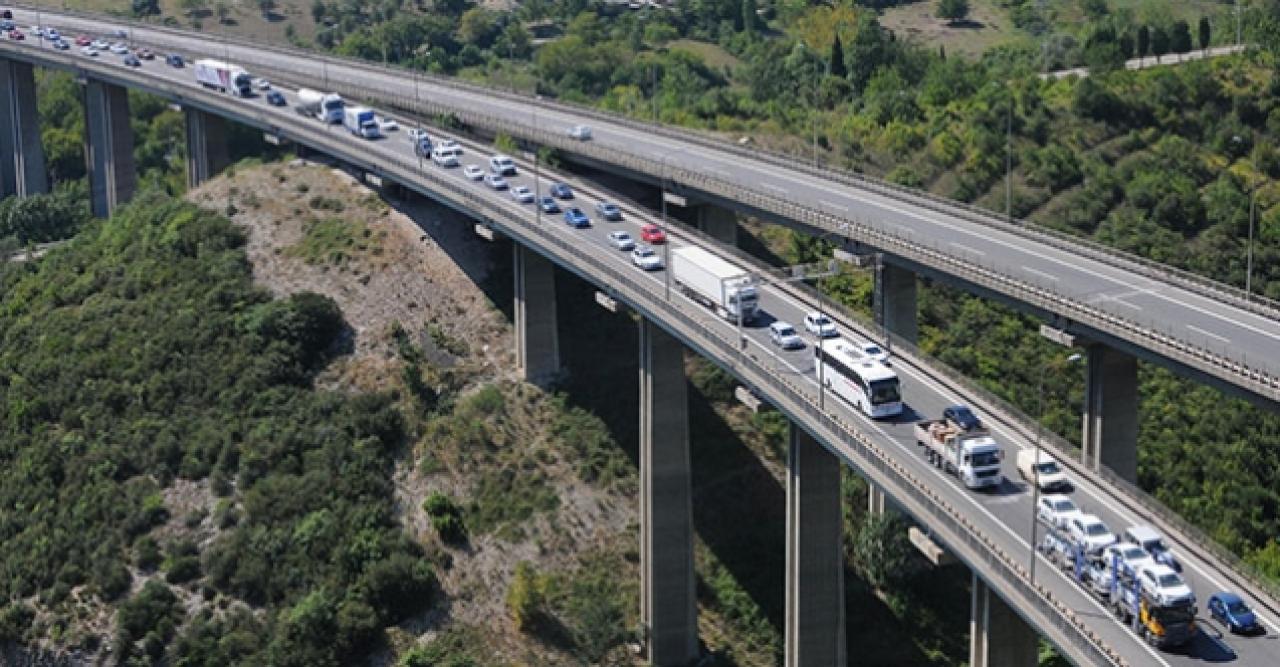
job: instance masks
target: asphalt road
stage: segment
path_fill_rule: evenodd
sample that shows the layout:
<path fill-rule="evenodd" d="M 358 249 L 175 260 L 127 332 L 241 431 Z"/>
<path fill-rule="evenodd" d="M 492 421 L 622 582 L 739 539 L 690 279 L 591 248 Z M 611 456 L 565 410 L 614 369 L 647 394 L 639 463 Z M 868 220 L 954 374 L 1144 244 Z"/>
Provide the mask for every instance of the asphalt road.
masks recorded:
<path fill-rule="evenodd" d="M 901 453 L 900 461 L 919 476 L 934 480 L 953 506 L 972 509 L 972 521 L 1010 553 L 1026 552 L 1030 560 L 1031 496 L 1012 468 L 1015 448 L 1029 447 L 1033 444 L 997 423 L 992 431 L 1006 448 L 1006 482 L 995 492 L 977 493 L 963 488 L 956 479 L 926 464 L 916 446 L 911 428 L 913 418 L 939 415 L 944 406 L 964 401 L 947 388 L 899 359 L 894 365 L 900 376 L 908 414 L 901 419 L 874 422 L 845 407 L 846 416 L 887 447 Z M 1041 581 L 1086 618 L 1095 618 L 1094 630 L 1135 665 L 1188 665 L 1204 661 L 1254 665 L 1280 665 L 1280 630 L 1274 618 L 1264 617 L 1269 632 L 1263 637 L 1240 638 L 1224 635 L 1222 629 L 1202 615 L 1198 636 L 1183 653 L 1158 652 L 1142 643 L 1062 572 L 1040 556 L 1037 574 Z M 608 231 L 627 230 L 637 239 L 641 222 L 655 222 L 651 212 L 624 206 L 625 220 L 611 224 L 595 219 L 594 204 L 607 194 L 588 184 L 544 170 L 538 185 L 544 193 L 552 179 L 565 178 L 578 192 L 575 203 L 594 218 L 590 229 L 571 229 L 558 215 L 542 216 L 545 234 L 559 234 L 574 239 L 584 251 L 616 262 L 618 267 L 657 282 L 666 280 L 666 271 L 642 272 L 631 265 L 627 254 L 613 249 L 607 242 Z M 744 329 L 753 353 L 770 360 L 781 372 L 792 373 L 815 395 L 818 387 L 813 374 L 811 339 L 803 350 L 784 352 L 770 345 L 764 323 L 772 317 L 799 324 L 804 313 L 815 308 L 771 287 L 761 288 L 762 323 Z M 1099 514 L 1117 533 L 1140 519 L 1127 513 L 1109 491 L 1086 480 L 1077 480 L 1073 498 L 1087 510 Z M 1221 566 L 1180 553 L 1186 575 L 1201 602 L 1222 586 Z M 369 154 L 413 160 L 413 154 L 404 129 L 372 142 L 349 136 L 348 141 L 364 143 Z M 138 74 L 194 87 L 192 69 L 172 69 L 158 61 L 145 62 Z M 300 121 L 292 109 L 269 107 L 261 96 L 233 102 L 252 106 L 269 117 L 276 113 L 282 124 Z M 534 217 L 533 206 L 515 202 L 508 193 L 489 190 L 481 182 L 470 183 L 476 192 L 486 192 L 509 209 Z M 458 138 L 465 148 L 462 164 L 483 164 L 489 155 L 484 148 Z M 512 185 L 536 186 L 528 164 L 521 161 L 521 175 L 507 179 Z M 850 323 L 842 322 L 842 333 L 849 338 L 875 339 L 872 332 L 856 331 Z M 466 184 L 461 167 L 447 171 Z M 672 235 L 676 247 L 688 241 L 677 232 Z M 119 56 L 103 53 L 98 59 L 119 62 Z M 441 170 L 427 160 L 422 168 Z M 291 91 L 284 91 L 292 107 L 294 99 Z M 829 395 L 827 400 L 840 406 L 839 400 Z M 326 131 L 342 133 L 340 125 Z M 673 298 L 686 299 L 676 291 Z M 721 324 L 731 331 L 731 323 Z"/>
<path fill-rule="evenodd" d="M 691 147 L 680 141 L 628 126 L 591 122 L 596 144 L 730 181 L 766 196 L 781 196 L 821 208 L 832 215 L 867 222 L 888 233 L 903 236 L 974 265 L 980 265 L 1071 298 L 1198 348 L 1280 377 L 1280 322 L 1273 316 L 1259 315 L 1219 299 L 1143 277 L 1139 274 L 957 216 L 947 215 L 903 200 L 821 180 L 799 172 L 717 149 Z M 583 121 L 571 113 L 540 109 L 515 101 L 378 71 L 373 71 L 303 55 L 262 50 L 219 41 L 216 35 L 195 33 L 181 37 L 162 31 L 142 28 L 133 29 L 129 39 L 161 49 L 211 56 L 242 64 L 249 70 L 264 66 L 409 99 L 426 99 L 456 109 L 480 109 L 516 124 L 535 124 L 542 128 L 568 128 Z M 111 26 L 105 22 L 44 13 L 44 20 L 62 27 L 68 33 L 102 34 Z M 19 25 L 30 25 L 29 16 L 19 16 Z"/>

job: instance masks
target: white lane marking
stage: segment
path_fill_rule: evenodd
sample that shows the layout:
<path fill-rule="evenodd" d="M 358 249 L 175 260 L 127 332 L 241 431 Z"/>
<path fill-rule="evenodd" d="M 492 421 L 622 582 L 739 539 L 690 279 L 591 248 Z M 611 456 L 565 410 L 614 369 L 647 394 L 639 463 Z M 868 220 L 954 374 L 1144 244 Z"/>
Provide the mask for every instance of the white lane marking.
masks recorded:
<path fill-rule="evenodd" d="M 1191 330 L 1196 332 L 1219 340 L 1225 343 L 1229 343 L 1230 339 L 1220 335 L 1193 325 L 1187 324 L 1186 327 Z"/>
<path fill-rule="evenodd" d="M 761 187 L 781 193 L 786 194 L 787 190 L 786 189 L 771 183 L 760 183 Z"/>
<path fill-rule="evenodd" d="M 951 242 L 950 245 L 965 251 L 982 256 L 986 256 L 986 252 L 961 243 Z"/>
<path fill-rule="evenodd" d="M 1118 304 L 1132 309 L 1140 311 L 1144 309 L 1140 306 L 1127 302 L 1117 297 L 1109 299 L 1111 301 Z"/>
<path fill-rule="evenodd" d="M 850 210 L 848 206 L 843 205 L 825 200 L 820 200 L 819 204 L 820 203 L 827 207 L 847 212 Z"/>
<path fill-rule="evenodd" d="M 1059 277 L 1041 270 L 1036 269 L 1022 264 L 1021 268 L 1026 271 L 1035 274 L 1053 281 L 1058 281 Z"/>

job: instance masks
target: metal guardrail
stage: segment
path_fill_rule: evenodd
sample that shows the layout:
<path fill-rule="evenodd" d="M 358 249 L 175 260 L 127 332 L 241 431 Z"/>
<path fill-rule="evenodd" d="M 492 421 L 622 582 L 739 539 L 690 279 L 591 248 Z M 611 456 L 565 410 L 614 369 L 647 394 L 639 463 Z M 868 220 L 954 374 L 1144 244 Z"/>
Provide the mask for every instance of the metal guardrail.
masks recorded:
<path fill-rule="evenodd" d="M 415 78 L 436 85 L 507 100 L 552 111 L 611 123 L 759 161 L 824 180 L 832 180 L 937 212 L 958 217 L 1070 252 L 1082 254 L 1092 259 L 1160 281 L 1175 283 L 1184 288 L 1210 298 L 1229 301 L 1236 306 L 1264 316 L 1280 320 L 1280 302 L 1185 270 L 1170 266 L 1084 238 L 1025 221 L 1016 224 L 991 211 L 847 170 L 813 166 L 792 156 L 756 148 L 749 149 L 711 134 L 646 121 L 584 105 L 557 100 L 553 101 L 390 64 L 380 64 L 294 47 L 286 47 L 236 36 L 204 33 L 121 17 L 67 9 L 49 8 L 48 12 L 94 20 L 109 19 L 115 23 L 163 32 L 186 40 L 197 34 L 224 43 L 373 72 Z M 377 89 L 370 80 L 360 81 L 362 94 L 353 97 L 368 98 L 369 89 Z M 15 6 L 34 11 L 47 9 L 20 3 Z"/>
<path fill-rule="evenodd" d="M 1226 344 L 1218 354 L 1206 344 L 1198 345 L 1134 320 L 1107 312 L 1055 291 L 1051 285 L 1037 285 L 1005 273 L 989 262 L 984 268 L 974 257 L 960 257 L 931 240 L 884 231 L 853 215 L 837 216 L 780 196 L 763 194 L 722 179 L 668 165 L 664 162 L 603 148 L 594 142 L 577 142 L 561 132 L 551 132 L 537 126 L 535 107 L 557 112 L 584 115 L 721 150 L 734 151 L 751 159 L 781 159 L 692 133 L 585 108 L 533 98 L 414 71 L 224 36 L 225 43 L 324 63 L 331 62 L 373 73 L 411 77 L 462 91 L 518 102 L 531 108 L 531 122 L 527 123 L 422 99 L 411 99 L 370 79 L 351 81 L 327 75 L 327 87 L 354 99 L 373 98 L 405 111 L 427 115 L 448 115 L 474 127 L 487 128 L 633 170 L 654 175 L 827 231 L 842 231 L 886 252 L 920 263 L 1102 331 L 1280 403 L 1280 377 L 1231 359 Z M 914 197 L 930 208 L 1023 235 L 1044 233 L 1003 222 L 975 209 L 872 179 L 811 170 L 814 177 L 843 179 L 849 184 L 897 198 Z M 255 70 L 281 80 L 318 85 L 319 77 L 271 67 L 255 64 Z M 146 28 L 184 41 L 199 33 L 121 19 L 122 24 Z M 1223 288 L 1215 293 L 1193 290 L 1216 299 L 1234 300 L 1229 287 L 1201 278 L 1204 284 Z M 1263 307 L 1262 313 L 1280 319 L 1280 310 L 1255 298 L 1239 304 Z M 67 11 L 66 15 L 101 20 L 101 15 Z M 1071 244 L 1056 246 L 1074 252 L 1094 252 Z M 808 170 L 787 159 L 785 168 Z M 1139 258 L 1128 258 L 1134 263 L 1160 266 Z M 191 50 L 189 41 L 172 48 Z"/>
<path fill-rule="evenodd" d="M 840 416 L 822 411 L 813 397 L 789 378 L 776 373 L 753 354 L 739 354 L 734 332 L 728 331 L 714 316 L 679 299 L 665 300 L 662 285 L 621 271 L 557 234 L 546 234 L 530 217 L 444 178 L 433 169 L 419 169 L 416 164 L 399 159 L 369 158 L 345 133 L 333 135 L 300 117 L 270 118 L 261 110 L 249 108 L 233 99 L 197 88 L 153 80 L 141 83 L 141 88 L 312 146 L 370 172 L 395 181 L 498 226 L 501 231 L 615 294 L 751 384 L 768 392 L 767 399 L 807 425 L 849 463 L 876 478 L 881 486 L 896 492 L 895 497 L 922 516 L 930 516 L 939 527 L 936 531 L 957 553 L 966 554 L 972 566 L 984 566 L 993 586 L 1004 592 L 1004 597 L 1041 620 L 1042 629 L 1075 659 L 1092 664 L 1124 666 L 1130 664 L 1087 625 L 1083 618 L 1041 584 L 1033 583 L 1022 564 L 976 526 L 968 515 L 946 501 L 933 487 L 896 462 L 890 454 Z M 39 52 L 38 57 L 105 80 L 138 84 L 134 73 L 94 62 L 78 61 L 59 53 Z M 0 42 L 0 51 L 31 54 L 28 48 Z"/>

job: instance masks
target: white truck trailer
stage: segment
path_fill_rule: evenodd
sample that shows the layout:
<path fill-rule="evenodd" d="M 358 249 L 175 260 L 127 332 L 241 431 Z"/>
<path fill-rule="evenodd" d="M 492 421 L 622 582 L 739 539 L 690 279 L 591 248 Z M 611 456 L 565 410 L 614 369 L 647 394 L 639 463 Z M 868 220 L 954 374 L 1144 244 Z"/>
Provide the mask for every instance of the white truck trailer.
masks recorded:
<path fill-rule="evenodd" d="M 300 113 L 304 113 L 324 122 L 329 123 L 342 123 L 344 119 L 344 111 L 345 103 L 342 97 L 336 93 L 324 93 L 315 90 L 303 88 L 298 90 L 298 103 L 297 108 Z"/>
<path fill-rule="evenodd" d="M 929 462 L 960 478 L 967 488 L 974 489 L 999 486 L 1004 479 L 1001 471 L 1002 449 L 989 433 L 982 431 L 962 431 L 944 419 L 917 421 L 914 430 L 917 443 L 925 448 L 925 455 Z"/>
<path fill-rule="evenodd" d="M 375 113 L 372 109 L 356 106 L 358 107 L 344 107 L 343 116 L 344 127 L 353 134 L 368 139 L 372 139 L 381 136 Z"/>
<path fill-rule="evenodd" d="M 757 312 L 758 296 L 752 279 L 745 270 L 699 247 L 687 246 L 671 250 L 672 278 L 685 294 L 700 304 L 711 309 L 727 321 L 737 322 L 741 312 L 741 322 L 750 323 Z"/>
<path fill-rule="evenodd" d="M 241 97 L 252 97 L 252 78 L 247 71 L 240 66 L 211 59 L 199 59 L 193 65 L 196 80 L 204 86 Z"/>

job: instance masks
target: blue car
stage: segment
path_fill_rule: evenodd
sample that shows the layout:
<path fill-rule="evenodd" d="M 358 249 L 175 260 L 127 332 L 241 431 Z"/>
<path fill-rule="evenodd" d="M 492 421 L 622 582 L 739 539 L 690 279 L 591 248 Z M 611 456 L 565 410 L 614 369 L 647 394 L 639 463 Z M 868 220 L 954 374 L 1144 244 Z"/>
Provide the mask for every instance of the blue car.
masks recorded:
<path fill-rule="evenodd" d="M 590 220 L 585 213 L 575 206 L 565 211 L 564 215 L 564 219 L 567 224 L 576 228 L 583 228 L 591 226 Z"/>
<path fill-rule="evenodd" d="M 1207 608 L 1210 615 L 1219 621 L 1233 633 L 1254 633 L 1263 630 L 1252 610 L 1244 602 L 1239 596 L 1231 592 L 1223 591 L 1214 594 L 1208 598 Z"/>
<path fill-rule="evenodd" d="M 971 431 L 980 430 L 982 427 L 981 421 L 967 406 L 959 405 L 946 408 L 943 413 L 944 418 L 952 422 L 965 431 Z"/>
<path fill-rule="evenodd" d="M 562 211 L 553 197 L 545 196 L 540 198 L 538 204 L 544 213 L 553 214 Z"/>
<path fill-rule="evenodd" d="M 550 187 L 549 191 L 552 196 L 558 199 L 565 200 L 573 199 L 574 195 L 571 189 L 568 185 L 561 183 L 555 183 Z"/>

